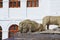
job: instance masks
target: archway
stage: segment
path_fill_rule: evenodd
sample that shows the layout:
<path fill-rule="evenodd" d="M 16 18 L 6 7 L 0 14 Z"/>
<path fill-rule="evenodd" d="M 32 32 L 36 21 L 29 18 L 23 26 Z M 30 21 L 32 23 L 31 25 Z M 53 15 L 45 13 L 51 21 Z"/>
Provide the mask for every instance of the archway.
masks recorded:
<path fill-rule="evenodd" d="M 9 39 L 11 36 L 12 38 L 14 34 L 15 35 L 19 30 L 18 29 L 18 25 L 14 24 L 10 26 L 8 35 Z"/>
<path fill-rule="evenodd" d="M 0 40 L 2 40 L 2 29 L 0 25 Z"/>

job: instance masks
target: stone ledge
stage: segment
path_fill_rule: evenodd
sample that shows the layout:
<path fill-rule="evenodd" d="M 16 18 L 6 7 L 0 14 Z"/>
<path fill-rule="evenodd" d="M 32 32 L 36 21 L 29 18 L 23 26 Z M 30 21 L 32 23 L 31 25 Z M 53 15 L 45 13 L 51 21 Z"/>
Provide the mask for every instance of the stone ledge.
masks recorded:
<path fill-rule="evenodd" d="M 19 32 L 11 38 L 5 39 L 6 40 L 60 40 L 60 34 L 52 34 L 46 33 L 48 34 L 40 33 L 21 33 Z"/>

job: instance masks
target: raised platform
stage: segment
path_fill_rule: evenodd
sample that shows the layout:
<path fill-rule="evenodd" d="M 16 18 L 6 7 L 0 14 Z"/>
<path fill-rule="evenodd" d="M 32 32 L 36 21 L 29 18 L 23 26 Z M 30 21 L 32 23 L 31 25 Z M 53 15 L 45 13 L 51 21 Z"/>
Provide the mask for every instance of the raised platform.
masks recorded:
<path fill-rule="evenodd" d="M 6 40 L 60 40 L 60 34 L 58 33 L 21 33 L 19 32 L 11 38 L 5 39 Z"/>

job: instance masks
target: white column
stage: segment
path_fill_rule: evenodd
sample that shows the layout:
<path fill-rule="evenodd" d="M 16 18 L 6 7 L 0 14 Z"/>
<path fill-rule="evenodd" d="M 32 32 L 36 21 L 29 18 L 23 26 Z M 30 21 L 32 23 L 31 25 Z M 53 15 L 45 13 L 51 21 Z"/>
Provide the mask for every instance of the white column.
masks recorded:
<path fill-rule="evenodd" d="M 8 38 L 8 31 L 2 31 L 2 39 L 4 39 Z"/>

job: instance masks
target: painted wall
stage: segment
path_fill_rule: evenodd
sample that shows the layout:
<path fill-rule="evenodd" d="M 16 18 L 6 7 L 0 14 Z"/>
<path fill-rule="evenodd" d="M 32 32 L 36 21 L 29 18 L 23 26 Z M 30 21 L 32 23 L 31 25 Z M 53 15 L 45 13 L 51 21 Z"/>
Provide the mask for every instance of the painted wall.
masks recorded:
<path fill-rule="evenodd" d="M 21 0 L 21 7 L 19 8 L 9 8 L 9 2 L 8 4 L 9 0 L 3 0 L 3 8 L 0 8 L 0 24 L 2 28 L 2 39 L 8 38 L 8 30 L 10 25 L 15 24 L 19 25 L 19 22 L 25 19 L 29 19 L 39 22 L 37 23 L 42 23 L 42 18 L 45 16 L 50 16 L 48 15 L 53 16 L 59 15 L 60 17 L 60 0 L 39 0 L 39 7 L 34 7 L 30 8 L 32 7 L 27 8 L 26 5 L 26 1 L 28 0 Z M 58 26 L 53 26 L 55 25 L 51 26 L 50 28 L 56 27 Z"/>
<path fill-rule="evenodd" d="M 44 16 L 49 15 L 49 7 L 50 3 L 49 5 L 49 0 L 39 0 L 39 7 L 33 8 L 34 7 L 30 8 L 32 7 L 27 8 L 27 17 L 31 19 L 42 19 Z"/>
<path fill-rule="evenodd" d="M 60 16 L 60 0 L 50 0 L 50 11 L 51 15 L 58 16 Z"/>
<path fill-rule="evenodd" d="M 21 0 L 21 7 L 19 8 L 9 8 L 9 5 L 8 0 L 3 0 L 4 4 L 3 2 L 3 8 L 0 8 L 1 13 L 1 17 L 0 20 L 2 18 L 4 21 L 5 19 L 4 18 L 6 18 L 6 20 L 14 19 L 14 20 L 21 19 L 27 19 L 25 18 L 34 19 L 42 19 L 44 16 L 49 15 L 49 9 L 50 1 L 48 0 L 39 0 L 39 7 L 26 7 L 27 3 L 26 5 L 27 0 L 23 1 L 25 0 Z"/>

